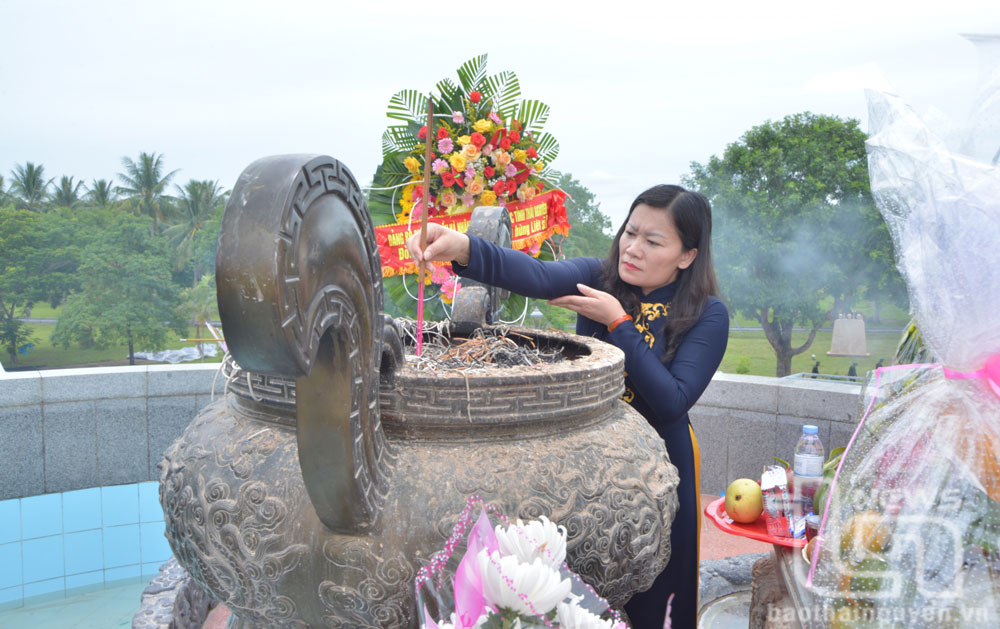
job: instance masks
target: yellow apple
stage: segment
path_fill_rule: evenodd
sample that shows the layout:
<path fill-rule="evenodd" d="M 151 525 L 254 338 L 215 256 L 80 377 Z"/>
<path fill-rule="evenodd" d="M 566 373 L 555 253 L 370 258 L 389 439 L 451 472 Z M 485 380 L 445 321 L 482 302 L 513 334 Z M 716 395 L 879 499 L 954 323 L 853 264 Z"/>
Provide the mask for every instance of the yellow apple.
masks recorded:
<path fill-rule="evenodd" d="M 763 505 L 761 487 L 753 480 L 744 478 L 733 481 L 727 488 L 725 498 L 725 511 L 733 521 L 746 524 L 756 521 L 763 512 Z"/>

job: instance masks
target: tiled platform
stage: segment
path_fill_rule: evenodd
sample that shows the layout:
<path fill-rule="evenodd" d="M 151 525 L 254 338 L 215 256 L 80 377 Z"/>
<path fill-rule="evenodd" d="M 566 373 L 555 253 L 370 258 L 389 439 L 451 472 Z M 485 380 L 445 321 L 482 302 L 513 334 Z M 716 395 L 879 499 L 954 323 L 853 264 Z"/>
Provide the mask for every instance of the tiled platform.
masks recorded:
<path fill-rule="evenodd" d="M 20 607 L 24 600 L 42 596 L 60 598 L 129 580 L 138 582 L 142 575 L 156 574 L 161 564 L 172 555 L 164 534 L 163 512 L 158 499 L 158 482 L 143 483 L 100 487 L 0 501 L 0 610 Z"/>

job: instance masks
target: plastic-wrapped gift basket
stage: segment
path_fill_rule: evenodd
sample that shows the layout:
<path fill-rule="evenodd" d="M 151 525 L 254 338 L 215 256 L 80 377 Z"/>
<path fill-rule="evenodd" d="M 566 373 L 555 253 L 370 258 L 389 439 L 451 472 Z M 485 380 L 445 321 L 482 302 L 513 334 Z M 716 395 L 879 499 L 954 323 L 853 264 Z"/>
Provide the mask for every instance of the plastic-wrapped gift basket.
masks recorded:
<path fill-rule="evenodd" d="M 965 154 L 936 135 L 895 95 L 868 93 L 872 134 L 867 144 L 873 195 L 893 237 L 899 267 L 908 285 L 912 312 L 930 352 L 940 363 L 881 367 L 869 378 L 862 402 L 863 412 L 821 511 L 820 542 L 812 547 L 807 584 L 824 601 L 827 617 L 834 626 L 879 627 L 969 627 L 1000 626 L 1000 353 L 1000 170 L 991 160 Z M 994 95 L 1000 97 L 999 80 L 993 84 Z"/>

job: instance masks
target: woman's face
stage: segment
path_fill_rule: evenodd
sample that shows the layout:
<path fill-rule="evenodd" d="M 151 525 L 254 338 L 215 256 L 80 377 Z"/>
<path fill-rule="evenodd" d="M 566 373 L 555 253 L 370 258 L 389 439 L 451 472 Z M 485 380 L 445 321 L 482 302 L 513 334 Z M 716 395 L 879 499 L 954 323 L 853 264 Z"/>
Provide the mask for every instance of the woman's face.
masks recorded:
<path fill-rule="evenodd" d="M 631 213 L 619 242 L 619 274 L 622 280 L 641 289 L 644 295 L 676 280 L 679 269 L 685 269 L 695 260 L 697 249 L 685 251 L 671 215 L 667 210 L 655 208 L 640 203 Z"/>

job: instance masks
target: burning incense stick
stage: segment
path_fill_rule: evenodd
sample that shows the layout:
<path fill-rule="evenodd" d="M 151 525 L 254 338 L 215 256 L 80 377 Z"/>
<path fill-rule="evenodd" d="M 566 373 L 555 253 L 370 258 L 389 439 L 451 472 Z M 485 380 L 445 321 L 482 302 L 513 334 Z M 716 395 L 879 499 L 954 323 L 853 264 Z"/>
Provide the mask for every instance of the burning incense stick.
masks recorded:
<path fill-rule="evenodd" d="M 423 188 L 420 239 L 421 252 L 425 251 L 427 244 L 427 223 L 429 218 L 430 200 L 429 195 L 430 187 L 431 163 L 433 155 L 432 148 L 433 122 L 433 100 L 429 95 L 427 106 L 427 117 L 425 143 L 425 159 L 423 177 Z M 425 261 L 422 257 L 418 267 L 417 339 L 416 356 L 420 356 L 422 352 L 424 288 Z"/>

